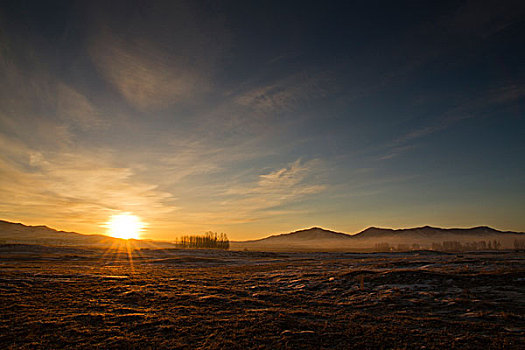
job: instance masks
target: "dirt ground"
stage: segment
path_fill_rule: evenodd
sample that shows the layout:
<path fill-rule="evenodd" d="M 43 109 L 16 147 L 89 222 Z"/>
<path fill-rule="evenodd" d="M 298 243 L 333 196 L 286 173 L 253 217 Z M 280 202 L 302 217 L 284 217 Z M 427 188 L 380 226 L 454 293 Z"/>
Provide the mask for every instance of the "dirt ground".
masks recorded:
<path fill-rule="evenodd" d="M 470 254 L 451 254 L 427 252 L 371 254 L 317 253 L 267 253 L 190 250 L 137 250 L 130 256 L 125 252 L 67 248 L 44 248 L 36 246 L 2 246 L 0 250 L 0 349 L 102 348 L 107 349 L 244 349 L 248 348 L 283 349 L 525 349 L 525 252 L 493 252 Z"/>

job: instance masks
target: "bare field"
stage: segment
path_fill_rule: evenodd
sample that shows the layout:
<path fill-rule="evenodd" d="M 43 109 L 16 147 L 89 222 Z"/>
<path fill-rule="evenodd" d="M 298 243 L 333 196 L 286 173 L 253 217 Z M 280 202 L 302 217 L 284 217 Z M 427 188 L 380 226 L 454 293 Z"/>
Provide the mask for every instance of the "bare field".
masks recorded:
<path fill-rule="evenodd" d="M 270 253 L 186 250 L 143 250 L 133 252 L 132 263 L 125 252 L 67 248 L 43 248 L 36 246 L 8 246 L 0 248 L 0 348 L 125 348 L 161 349 L 166 348 L 244 348 L 427 349 L 525 349 L 525 254 L 517 252 L 450 254 L 426 252 L 387 254 L 305 253 Z"/>

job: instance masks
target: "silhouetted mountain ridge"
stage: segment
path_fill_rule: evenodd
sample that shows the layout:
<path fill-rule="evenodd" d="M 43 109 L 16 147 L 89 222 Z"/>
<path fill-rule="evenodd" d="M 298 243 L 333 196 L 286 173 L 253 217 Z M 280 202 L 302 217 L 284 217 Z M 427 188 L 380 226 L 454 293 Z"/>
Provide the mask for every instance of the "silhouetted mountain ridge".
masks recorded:
<path fill-rule="evenodd" d="M 445 235 L 475 235 L 498 234 L 502 234 L 509 233 L 514 234 L 518 232 L 506 232 L 497 230 L 487 226 L 481 226 L 469 228 L 443 228 L 428 226 L 403 229 L 389 229 L 373 227 L 370 227 L 352 236 L 355 238 L 366 238 L 397 235 L 423 235 L 428 236 Z"/>
<path fill-rule="evenodd" d="M 247 241 L 245 242 L 253 242 L 276 241 L 282 241 L 295 240 L 304 241 L 327 240 L 345 240 L 351 238 L 351 236 L 347 234 L 328 230 L 317 227 L 311 227 L 313 228 L 305 229 L 301 230 L 290 233 L 286 233 L 277 235 L 273 235 L 262 239 Z"/>
<path fill-rule="evenodd" d="M 294 240 L 302 241 L 315 240 L 337 240 L 360 239 L 366 239 L 396 236 L 426 236 L 430 237 L 444 235 L 473 235 L 478 236 L 500 234 L 521 234 L 520 232 L 504 231 L 500 231 L 487 226 L 481 226 L 469 228 L 443 228 L 427 226 L 403 229 L 391 229 L 374 227 L 370 227 L 353 235 L 324 229 L 319 227 L 314 227 L 297 231 L 275 235 L 256 240 L 245 241 L 246 243 L 251 242 L 287 241 Z"/>
<path fill-rule="evenodd" d="M 443 244 L 443 242 L 455 241 L 464 244 L 475 242 L 485 241 L 487 248 L 489 241 L 497 241 L 501 243 L 503 248 L 512 248 L 515 239 L 525 239 L 525 233 L 506 231 L 500 231 L 487 226 L 481 226 L 469 228 L 443 228 L 426 226 L 403 229 L 392 229 L 371 227 L 352 235 L 328 230 L 318 227 L 314 227 L 289 233 L 274 235 L 258 240 L 232 242 L 231 249 L 265 250 L 274 251 L 300 250 L 305 251 L 345 251 L 358 249 L 373 249 L 380 245 L 394 247 L 402 246 L 419 247 L 423 249 L 430 249 L 434 244 Z"/>
<path fill-rule="evenodd" d="M 472 242 L 501 240 L 502 246 L 510 249 L 515 239 L 525 239 L 525 233 L 506 231 L 501 231 L 485 226 L 481 226 L 469 228 L 442 228 L 427 226 L 404 229 L 391 229 L 371 227 L 353 235 L 324 229 L 319 227 L 314 227 L 293 232 L 270 236 L 265 238 L 256 240 L 231 242 L 231 249 L 267 250 L 271 251 L 296 250 L 322 251 L 372 248 L 376 245 L 387 243 L 391 246 L 403 244 L 418 244 L 422 247 L 428 247 L 434 243 L 441 243 L 445 241 L 451 241 Z M 32 226 L 0 220 L 0 244 L 35 244 L 65 246 L 107 246 L 122 244 L 125 240 L 104 235 L 86 235 L 73 232 L 60 231 L 44 226 Z M 175 247 L 172 243 L 147 240 L 129 240 L 137 247 L 161 247 L 172 248 Z"/>
<path fill-rule="evenodd" d="M 94 234 L 90 235 L 73 232 L 61 231 L 42 225 L 32 226 L 0 220 L 0 244 L 35 244 L 65 246 L 111 246 L 124 244 L 126 240 L 105 235 L 99 234 Z M 171 243 L 148 240 L 141 240 L 129 239 L 135 247 L 154 247 L 161 246 L 171 248 L 175 246 Z"/>

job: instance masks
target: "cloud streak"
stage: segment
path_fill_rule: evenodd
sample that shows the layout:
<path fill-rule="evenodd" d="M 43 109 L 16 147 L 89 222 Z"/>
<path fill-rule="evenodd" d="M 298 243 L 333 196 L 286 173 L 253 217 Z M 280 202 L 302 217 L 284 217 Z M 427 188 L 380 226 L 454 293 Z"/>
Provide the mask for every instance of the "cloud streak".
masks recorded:
<path fill-rule="evenodd" d="M 320 193 L 325 190 L 327 186 L 319 183 L 319 173 L 323 171 L 320 166 L 321 162 L 318 160 L 311 160 L 304 163 L 299 159 L 282 168 L 268 173 L 259 175 L 257 181 L 249 186 L 229 188 L 225 193 L 228 196 L 233 196 L 233 199 L 226 200 L 221 203 L 228 213 L 231 209 L 247 220 L 252 220 L 258 217 L 265 216 L 265 211 L 269 215 L 274 215 L 279 211 L 285 213 L 286 211 L 278 208 L 284 205 L 296 202 L 310 195 Z"/>
<path fill-rule="evenodd" d="M 249 107 L 255 111 L 261 113 L 272 113 L 287 112 L 295 110 L 300 105 L 306 103 L 311 100 L 324 97 L 332 89 L 330 75 L 326 72 L 322 73 L 310 74 L 304 72 L 291 75 L 291 76 L 244 92 L 235 98 L 235 102 L 241 105 Z"/>
<path fill-rule="evenodd" d="M 45 223 L 50 219 L 65 226 L 82 228 L 88 232 L 97 232 L 92 223 L 104 222 L 111 213 L 123 211 L 133 212 L 146 218 L 156 218 L 176 209 L 169 202 L 171 194 L 157 190 L 156 186 L 141 182 L 134 178 L 134 172 L 131 168 L 114 166 L 110 158 L 106 156 L 102 150 L 98 153 L 44 153 L 30 149 L 3 136 L 0 143 L 3 156 L 0 160 L 0 191 L 4 198 L 0 206 L 0 214 L 4 217 L 16 217 L 33 222 L 40 220 Z"/>
<path fill-rule="evenodd" d="M 144 42 L 127 42 L 108 33 L 97 36 L 97 40 L 92 46 L 90 50 L 91 57 L 102 74 L 131 105 L 142 111 L 164 108 L 172 104 L 180 103 L 196 94 L 200 94 L 209 89 L 210 83 L 202 71 L 186 62 L 181 62 L 180 58 L 171 57 L 166 53 Z"/>
<path fill-rule="evenodd" d="M 139 12 L 133 13 L 122 22 L 114 21 L 110 14 L 120 16 L 110 4 L 92 8 L 88 49 L 89 55 L 101 74 L 122 96 L 132 106 L 141 111 L 152 111 L 164 109 L 169 106 L 193 101 L 210 91 L 214 84 L 214 72 L 218 63 L 224 59 L 229 47 L 229 33 L 217 15 L 206 11 L 193 2 L 186 1 L 160 2 L 151 4 L 148 10 L 148 20 Z M 129 22 L 135 23 L 136 27 L 129 28 Z M 198 21 L 194 20 L 195 16 L 200 16 Z"/>
<path fill-rule="evenodd" d="M 520 85 L 513 84 L 502 87 L 490 89 L 485 92 L 482 97 L 466 101 L 435 118 L 426 125 L 407 132 L 401 136 L 394 140 L 388 153 L 379 158 L 385 160 L 396 157 L 415 148 L 414 142 L 425 137 L 451 128 L 463 121 L 482 117 L 486 114 L 486 110 L 492 107 L 517 103 L 525 97 L 525 87 Z"/>

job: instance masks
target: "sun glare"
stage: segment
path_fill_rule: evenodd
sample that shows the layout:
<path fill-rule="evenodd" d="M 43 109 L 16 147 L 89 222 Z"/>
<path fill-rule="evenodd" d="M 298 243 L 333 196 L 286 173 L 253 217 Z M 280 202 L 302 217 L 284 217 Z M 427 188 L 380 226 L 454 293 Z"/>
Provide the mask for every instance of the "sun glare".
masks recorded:
<path fill-rule="evenodd" d="M 137 216 L 127 213 L 122 214 L 112 215 L 108 222 L 104 226 L 108 228 L 107 234 L 112 237 L 126 239 L 140 239 L 140 233 L 142 232 L 145 225 Z"/>

